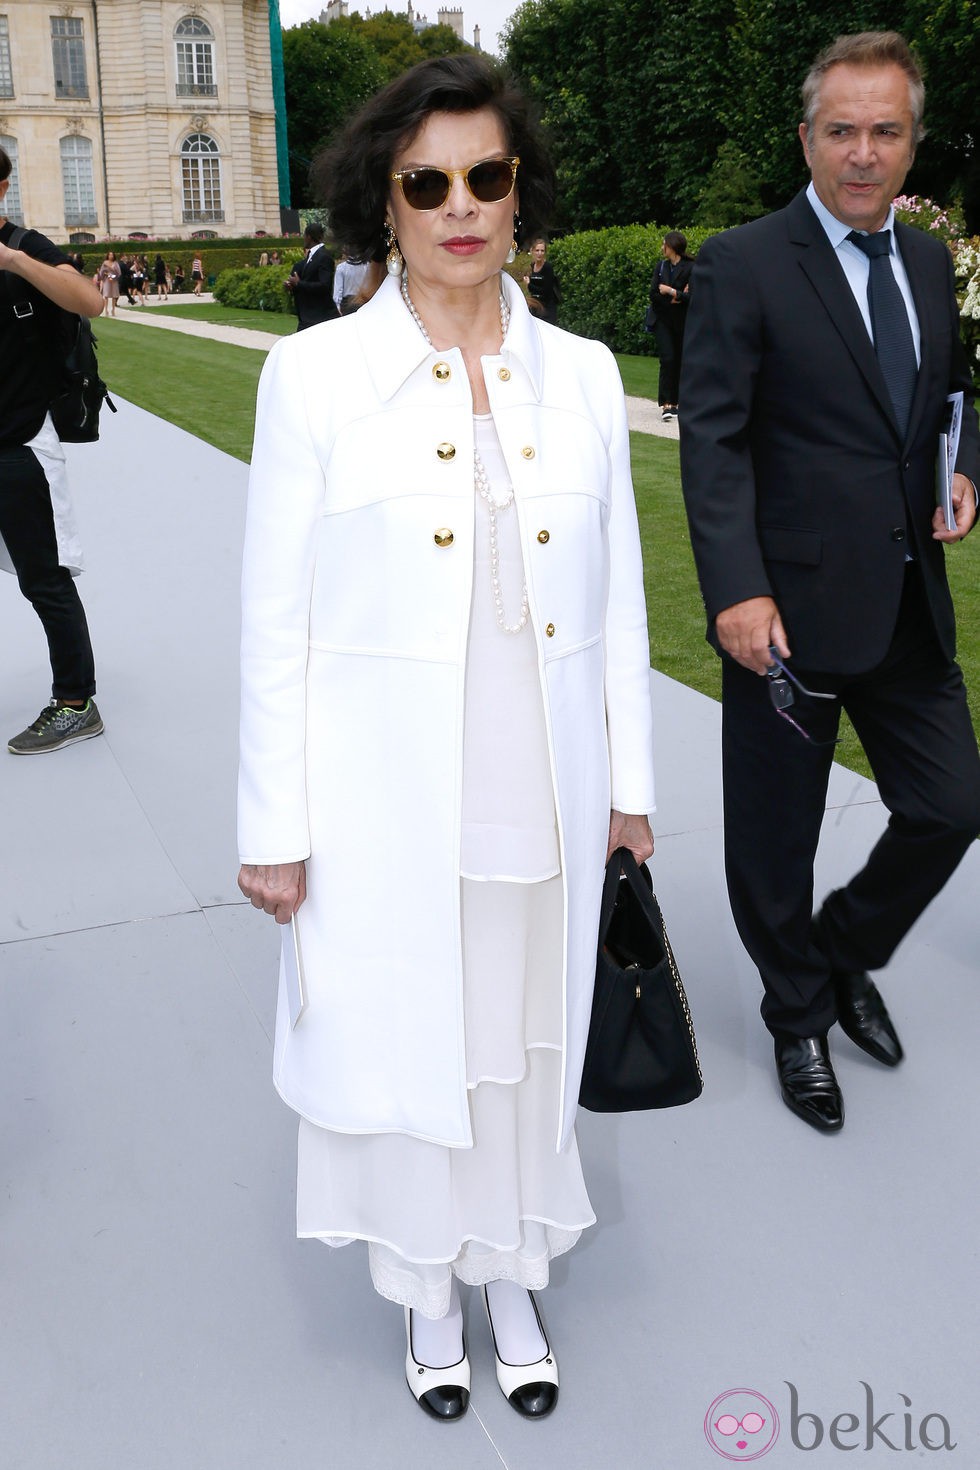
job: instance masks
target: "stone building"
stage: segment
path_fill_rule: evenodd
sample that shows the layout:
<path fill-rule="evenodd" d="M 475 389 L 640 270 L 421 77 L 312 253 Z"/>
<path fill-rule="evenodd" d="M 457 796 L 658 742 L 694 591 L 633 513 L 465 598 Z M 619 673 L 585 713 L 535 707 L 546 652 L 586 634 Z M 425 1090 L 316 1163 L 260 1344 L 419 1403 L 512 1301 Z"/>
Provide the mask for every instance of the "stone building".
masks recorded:
<path fill-rule="evenodd" d="M 464 19 L 462 7 L 440 7 L 436 13 L 436 19 L 433 23 L 427 16 L 419 13 L 415 8 L 412 0 L 408 0 L 407 9 L 407 17 L 415 33 L 426 29 L 431 25 L 444 25 L 452 29 L 460 40 L 464 40 Z M 321 23 L 328 24 L 339 19 L 347 18 L 350 13 L 349 0 L 329 0 L 327 7 L 321 11 L 318 18 Z M 480 29 L 477 25 L 474 29 L 473 45 L 480 50 Z M 370 18 L 372 11 L 367 7 L 364 18 Z"/>
<path fill-rule="evenodd" d="M 62 4 L 46 0 L 0 0 L 0 141 L 15 163 L 6 205 L 8 218 L 34 226 L 57 241 L 85 242 L 106 237 L 205 238 L 280 231 L 280 155 L 285 163 L 284 127 L 277 152 L 277 117 L 273 79 L 276 47 L 282 76 L 278 0 L 205 0 L 187 5 L 178 0 L 91 0 Z"/>

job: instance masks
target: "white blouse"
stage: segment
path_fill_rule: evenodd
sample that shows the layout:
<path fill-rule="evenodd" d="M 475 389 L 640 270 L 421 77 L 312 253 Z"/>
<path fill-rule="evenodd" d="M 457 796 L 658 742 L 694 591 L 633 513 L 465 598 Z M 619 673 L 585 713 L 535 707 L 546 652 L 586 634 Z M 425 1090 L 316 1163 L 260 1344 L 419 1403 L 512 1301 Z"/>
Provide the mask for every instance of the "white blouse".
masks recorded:
<path fill-rule="evenodd" d="M 537 883 L 560 872 L 554 797 L 535 636 L 530 623 L 518 633 L 507 633 L 498 626 L 490 581 L 489 511 L 477 490 L 473 588 L 466 669 L 463 782 L 461 876 L 471 879 Z M 510 480 L 491 415 L 474 416 L 475 445 L 486 470 L 497 509 L 497 534 L 505 624 L 513 625 L 519 620 L 525 572 L 516 504 L 499 507 L 510 491 Z"/>

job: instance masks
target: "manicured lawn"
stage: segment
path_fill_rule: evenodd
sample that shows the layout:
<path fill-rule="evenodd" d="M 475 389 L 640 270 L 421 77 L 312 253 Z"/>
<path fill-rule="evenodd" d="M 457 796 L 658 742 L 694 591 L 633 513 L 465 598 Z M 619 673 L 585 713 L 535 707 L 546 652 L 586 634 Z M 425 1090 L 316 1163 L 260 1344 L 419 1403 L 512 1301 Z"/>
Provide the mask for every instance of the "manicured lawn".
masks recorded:
<path fill-rule="evenodd" d="M 257 381 L 266 355 L 263 351 L 234 346 L 175 332 L 100 319 L 95 324 L 100 372 L 110 391 L 179 426 L 245 462 L 250 457 Z M 105 437 L 112 435 L 111 414 L 103 415 Z"/>
<path fill-rule="evenodd" d="M 176 333 L 102 321 L 96 323 L 100 368 L 110 390 L 246 462 L 250 457 L 256 387 L 265 353 Z M 720 696 L 720 663 L 704 639 L 704 614 L 694 568 L 679 481 L 677 442 L 635 432 L 630 438 L 645 571 L 652 665 L 667 675 L 716 699 Z M 980 580 L 977 563 L 980 529 L 974 538 L 947 551 L 947 565 L 959 619 L 959 658 L 967 681 L 975 729 L 980 727 Z M 628 394 L 649 397 L 645 389 L 656 372 L 656 359 L 618 358 Z M 871 774 L 853 731 L 845 720 L 836 758 L 844 765 L 866 776 Z M 224 308 L 176 308 L 184 316 Z M 229 313 L 236 316 L 269 320 L 265 313 Z M 106 415 L 105 436 L 112 435 L 111 415 Z"/>
<path fill-rule="evenodd" d="M 629 356 L 624 354 L 615 354 L 624 386 L 625 393 L 629 396 L 650 398 L 656 403 L 657 397 L 659 370 L 659 359 L 652 357 Z"/>
<path fill-rule="evenodd" d="M 296 331 L 296 318 L 294 314 L 274 311 L 260 311 L 236 309 L 223 306 L 216 302 L 196 304 L 174 301 L 163 306 L 148 308 L 154 314 L 215 323 L 233 327 L 241 327 L 278 335 L 289 335 Z"/>

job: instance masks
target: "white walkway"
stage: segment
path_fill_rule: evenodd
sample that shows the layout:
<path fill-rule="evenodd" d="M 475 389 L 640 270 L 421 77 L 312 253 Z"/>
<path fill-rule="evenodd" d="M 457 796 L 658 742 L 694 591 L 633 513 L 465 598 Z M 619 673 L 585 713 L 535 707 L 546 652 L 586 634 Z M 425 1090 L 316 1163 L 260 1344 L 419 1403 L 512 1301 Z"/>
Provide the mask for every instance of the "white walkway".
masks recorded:
<path fill-rule="evenodd" d="M 600 1225 L 557 1269 L 543 1305 L 562 1366 L 562 1402 L 550 1421 L 527 1425 L 501 1399 L 493 1378 L 486 1327 L 473 1301 L 466 1306 L 474 1372 L 473 1409 L 458 1426 L 426 1421 L 401 1381 L 404 1347 L 399 1312 L 372 1294 L 359 1247 L 336 1253 L 292 1238 L 295 1123 L 270 1081 L 276 931 L 238 899 L 234 827 L 237 583 L 246 467 L 124 403 L 99 445 L 69 452 L 91 569 L 81 583 L 96 643 L 106 736 L 38 761 L 0 755 L 5 885 L 0 912 L 0 1271 L 0 1467 L 21 1470 L 697 1470 L 725 1464 L 704 1436 L 705 1413 L 719 1394 L 744 1387 L 766 1396 L 783 1421 L 766 1467 L 840 1467 L 828 1430 L 839 1414 L 838 1439 L 871 1451 L 870 1466 L 930 1462 L 919 1431 L 924 1415 L 945 1415 L 962 1470 L 980 1466 L 980 1411 L 976 1385 L 980 980 L 976 898 L 980 864 L 976 850 L 890 966 L 885 986 L 909 1059 L 888 1074 L 834 1037 L 849 1118 L 841 1136 L 818 1137 L 781 1106 L 757 1009 L 761 990 L 730 926 L 722 873 L 716 704 L 654 675 L 661 805 L 654 872 L 698 1027 L 707 1090 L 694 1106 L 659 1114 L 581 1118 L 582 1153 Z M 0 730 L 10 735 L 35 714 L 46 693 L 46 660 L 39 627 L 10 578 L 0 579 Z M 871 784 L 837 770 L 819 863 L 818 893 L 850 872 L 883 824 Z M 873 1419 L 900 1451 L 907 1396 L 915 1450 L 898 1461 L 879 1437 L 868 1445 L 865 1383 L 873 1395 Z M 792 1445 L 791 1383 L 799 1394 L 801 1443 L 823 1442 L 809 1454 Z"/>

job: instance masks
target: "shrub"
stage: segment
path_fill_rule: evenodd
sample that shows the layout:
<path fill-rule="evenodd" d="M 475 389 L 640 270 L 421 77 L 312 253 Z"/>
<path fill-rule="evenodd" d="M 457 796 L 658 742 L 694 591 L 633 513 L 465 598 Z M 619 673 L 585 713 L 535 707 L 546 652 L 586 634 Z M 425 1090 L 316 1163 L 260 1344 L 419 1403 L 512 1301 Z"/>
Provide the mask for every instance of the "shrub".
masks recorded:
<path fill-rule="evenodd" d="M 960 306 L 962 336 L 967 348 L 974 377 L 980 378 L 980 237 L 975 237 L 958 241 L 952 246 L 957 293 Z"/>
<path fill-rule="evenodd" d="M 652 277 L 661 255 L 663 238 L 667 228 L 651 224 L 609 228 L 570 235 L 551 244 L 549 255 L 559 280 L 562 298 L 558 319 L 563 327 L 577 334 L 604 341 L 613 351 L 637 355 L 656 355 L 655 338 L 643 329 Z M 717 231 L 709 227 L 683 228 L 692 256 L 706 238 Z"/>
<path fill-rule="evenodd" d="M 293 309 L 291 296 L 285 289 L 283 284 L 289 274 L 293 263 L 292 258 L 277 266 L 260 267 L 249 269 L 225 269 L 219 275 L 214 288 L 215 299 L 223 305 L 239 309 L 289 312 Z"/>
<path fill-rule="evenodd" d="M 902 223 L 929 233 L 934 233 L 948 244 L 964 234 L 964 222 L 961 210 L 955 206 L 942 207 L 929 198 L 915 195 L 909 196 L 900 195 L 893 200 L 897 219 Z"/>

